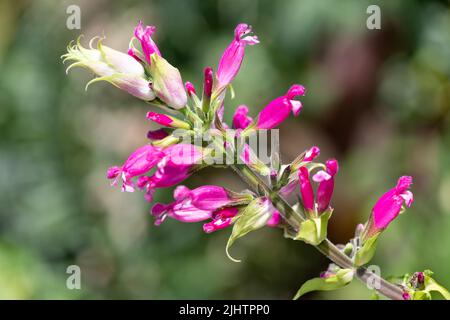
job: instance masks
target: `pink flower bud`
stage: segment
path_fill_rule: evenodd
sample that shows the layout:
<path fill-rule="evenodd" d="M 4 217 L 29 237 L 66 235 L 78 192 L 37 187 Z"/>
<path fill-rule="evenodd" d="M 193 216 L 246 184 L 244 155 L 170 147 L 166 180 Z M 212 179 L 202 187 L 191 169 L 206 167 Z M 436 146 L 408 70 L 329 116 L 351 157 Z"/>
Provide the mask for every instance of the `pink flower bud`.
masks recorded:
<path fill-rule="evenodd" d="M 235 37 L 231 43 L 224 52 L 220 60 L 216 76 L 217 82 L 217 88 L 222 88 L 230 84 L 238 72 L 242 63 L 244 57 L 245 49 L 246 45 L 253 45 L 259 43 L 257 36 L 252 34 L 251 27 L 246 24 L 240 23 L 235 29 Z"/>
<path fill-rule="evenodd" d="M 289 115 L 291 110 L 296 117 L 300 113 L 302 106 L 301 102 L 293 99 L 298 96 L 305 94 L 305 87 L 296 84 L 291 87 L 285 95 L 277 98 L 273 100 L 260 112 L 257 123 L 257 127 L 260 129 L 272 129 L 276 127 L 282 123 Z"/>
<path fill-rule="evenodd" d="M 312 186 L 309 177 L 309 172 L 307 168 L 302 166 L 299 170 L 300 194 L 301 193 L 302 200 L 303 206 L 307 211 L 313 211 L 314 209 L 314 194 Z"/>
<path fill-rule="evenodd" d="M 196 91 L 194 85 L 190 82 L 188 80 L 185 84 L 185 87 L 187 92 L 190 97 L 192 97 L 192 95 L 196 95 Z"/>
<path fill-rule="evenodd" d="M 147 118 L 148 119 L 158 124 L 168 127 L 179 128 L 188 130 L 192 127 L 187 123 L 183 121 L 173 117 L 163 114 L 152 112 L 148 112 L 146 116 Z"/>
<path fill-rule="evenodd" d="M 249 111 L 247 106 L 243 105 L 241 105 L 237 107 L 232 120 L 233 124 L 233 128 L 238 129 L 245 129 L 253 120 L 248 114 Z"/>
<path fill-rule="evenodd" d="M 206 67 L 204 70 L 204 80 L 203 93 L 204 97 L 210 98 L 212 94 L 213 80 L 213 71 L 211 67 Z"/>
<path fill-rule="evenodd" d="M 419 284 L 423 284 L 425 279 L 424 277 L 424 273 L 422 272 L 418 272 L 416 273 L 417 275 L 417 280 Z"/>
<path fill-rule="evenodd" d="M 149 64 L 151 61 L 150 56 L 154 53 L 155 53 L 160 56 L 161 56 L 161 54 L 157 46 L 151 37 L 156 30 L 156 27 L 152 26 L 145 26 L 145 29 L 142 21 L 139 21 L 139 22 L 134 31 L 134 34 L 136 38 L 140 41 L 141 45 L 145 58 Z"/>

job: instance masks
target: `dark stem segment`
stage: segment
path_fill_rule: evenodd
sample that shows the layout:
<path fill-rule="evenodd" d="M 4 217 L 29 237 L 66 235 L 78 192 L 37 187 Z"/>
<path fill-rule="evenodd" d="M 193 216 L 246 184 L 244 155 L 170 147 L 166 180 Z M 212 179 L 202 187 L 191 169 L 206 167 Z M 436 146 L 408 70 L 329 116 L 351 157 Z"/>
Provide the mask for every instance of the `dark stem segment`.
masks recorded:
<path fill-rule="evenodd" d="M 379 288 L 375 288 L 377 292 L 393 300 L 403 300 L 403 292 L 400 287 L 387 281 L 381 277 L 371 272 L 363 267 L 355 268 L 351 259 L 343 253 L 329 240 L 326 239 L 316 247 L 320 252 L 342 268 L 347 268 L 354 269 L 358 278 L 365 284 L 370 280 L 374 284 L 379 284 Z M 245 164 L 237 164 L 230 167 L 256 192 L 261 196 L 268 197 L 287 223 L 298 233 L 300 223 L 305 219 L 302 215 L 291 207 L 279 194 L 275 192 L 257 175 Z"/>

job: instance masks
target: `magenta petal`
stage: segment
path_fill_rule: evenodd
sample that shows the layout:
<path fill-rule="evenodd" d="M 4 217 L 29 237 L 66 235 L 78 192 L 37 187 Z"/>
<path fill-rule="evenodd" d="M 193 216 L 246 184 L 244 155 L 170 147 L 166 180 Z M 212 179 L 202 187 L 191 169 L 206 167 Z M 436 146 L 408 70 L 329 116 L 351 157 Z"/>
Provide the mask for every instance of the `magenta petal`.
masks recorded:
<path fill-rule="evenodd" d="M 163 156 L 163 154 L 159 148 L 154 147 L 150 145 L 146 145 L 141 147 L 132 153 L 129 157 L 125 162 L 122 168 L 122 172 L 124 172 L 129 178 L 146 173 L 148 171 L 154 167 L 161 159 Z"/>
<path fill-rule="evenodd" d="M 258 129 L 272 129 L 278 126 L 289 116 L 291 109 L 291 105 L 289 101 L 286 97 L 282 96 L 282 97 L 277 98 L 270 102 L 260 113 L 258 118 L 257 125 Z"/>
<path fill-rule="evenodd" d="M 196 222 L 203 221 L 212 217 L 212 212 L 208 210 L 203 210 L 196 207 L 191 204 L 186 204 L 183 202 L 174 205 L 172 210 L 169 212 L 169 216 L 179 221 L 184 222 Z"/>
<path fill-rule="evenodd" d="M 233 117 L 232 124 L 233 122 L 233 128 L 238 129 L 245 129 L 252 122 L 252 118 L 248 116 L 248 111 L 249 113 L 248 107 L 244 105 L 241 105 L 237 107 Z"/>
<path fill-rule="evenodd" d="M 185 186 L 181 185 L 179 186 L 177 186 L 173 194 L 175 200 L 180 201 L 185 199 L 190 195 L 191 191 L 190 189 Z"/>
<path fill-rule="evenodd" d="M 158 124 L 165 126 L 170 126 L 170 125 L 173 121 L 171 118 L 164 114 L 161 114 L 153 112 L 148 112 L 146 116 L 146 118 Z"/>
<path fill-rule="evenodd" d="M 239 24 L 235 30 L 235 37 L 229 46 L 227 47 L 222 56 L 219 63 L 216 76 L 218 83 L 218 87 L 224 87 L 231 83 L 231 82 L 237 74 L 243 61 L 245 50 L 246 45 L 251 45 L 255 44 L 259 42 L 256 36 L 250 35 L 251 29 L 248 25 L 244 24 Z"/>
<path fill-rule="evenodd" d="M 221 229 L 223 229 L 227 227 L 231 224 L 232 220 L 232 218 L 219 218 L 207 223 L 206 222 L 203 226 L 203 229 L 205 233 L 211 233 Z"/>
<path fill-rule="evenodd" d="M 372 210 L 373 220 L 376 229 L 375 231 L 381 230 L 386 228 L 392 220 L 396 218 L 400 212 L 404 203 L 408 206 L 410 206 L 413 200 L 413 193 L 406 189 L 409 189 L 412 183 L 412 177 L 408 176 L 404 176 L 399 178 L 397 185 L 392 189 L 387 192 L 379 199 L 375 205 Z"/>
<path fill-rule="evenodd" d="M 282 219 L 281 216 L 278 211 L 275 211 L 272 215 L 270 219 L 266 222 L 267 226 L 271 227 L 275 227 L 279 225 Z"/>
<path fill-rule="evenodd" d="M 190 195 L 193 205 L 200 209 L 207 210 L 215 210 L 221 207 L 228 205 L 232 201 L 228 195 L 227 191 L 223 188 L 218 186 L 209 185 L 203 186 L 195 189 L 191 191 Z"/>
<path fill-rule="evenodd" d="M 302 198 L 303 206 L 306 210 L 314 210 L 314 194 L 311 183 L 309 179 L 309 172 L 307 168 L 302 166 L 299 170 L 300 194 L 301 193 Z"/>

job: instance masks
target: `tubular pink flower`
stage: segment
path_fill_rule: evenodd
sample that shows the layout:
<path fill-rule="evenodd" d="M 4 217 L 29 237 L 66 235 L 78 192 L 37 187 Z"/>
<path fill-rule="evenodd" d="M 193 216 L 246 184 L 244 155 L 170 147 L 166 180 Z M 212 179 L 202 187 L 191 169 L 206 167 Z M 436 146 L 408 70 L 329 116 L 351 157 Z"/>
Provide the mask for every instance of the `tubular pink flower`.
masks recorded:
<path fill-rule="evenodd" d="M 245 52 L 245 47 L 248 45 L 253 45 L 259 43 L 257 36 L 252 34 L 251 27 L 246 24 L 242 23 L 235 28 L 235 37 L 231 43 L 224 52 L 220 60 L 219 65 L 217 71 L 216 78 L 218 82 L 217 85 L 218 88 L 222 88 L 230 84 L 234 78 L 237 74 L 239 70 L 243 60 Z"/>
<path fill-rule="evenodd" d="M 154 206 L 152 210 L 153 215 L 157 217 L 157 224 L 161 222 L 166 215 L 183 222 L 196 222 L 211 218 L 217 220 L 232 217 L 229 215 L 224 214 L 232 212 L 237 213 L 237 210 L 218 210 L 227 205 L 233 202 L 224 188 L 217 186 L 204 186 L 191 190 L 184 186 L 180 186 L 175 189 L 174 194 L 175 201 L 168 205 L 159 204 Z"/>
<path fill-rule="evenodd" d="M 232 120 L 234 130 L 235 129 L 244 129 L 248 127 L 248 126 L 253 120 L 248 114 L 249 111 L 247 106 L 243 105 L 241 105 L 237 107 Z"/>
<path fill-rule="evenodd" d="M 409 189 L 412 184 L 412 177 L 408 176 L 403 176 L 398 179 L 396 187 L 395 187 L 384 194 L 376 203 L 372 210 L 372 225 L 368 233 L 372 235 L 385 229 L 389 224 L 392 221 L 398 216 L 404 204 L 408 207 L 410 207 L 413 201 L 413 194 Z"/>
<path fill-rule="evenodd" d="M 185 88 L 189 96 L 192 97 L 192 95 L 196 95 L 196 90 L 194 86 L 191 82 L 187 81 L 185 84 Z"/>
<path fill-rule="evenodd" d="M 210 98 L 212 94 L 213 80 L 213 69 L 210 67 L 206 67 L 204 70 L 204 80 L 203 93 L 204 97 Z"/>
<path fill-rule="evenodd" d="M 153 130 L 148 131 L 147 136 L 148 139 L 153 140 L 160 140 L 168 136 L 169 135 L 162 127 L 161 129 Z"/>
<path fill-rule="evenodd" d="M 302 86 L 295 83 L 288 91 L 285 95 L 277 98 L 273 100 L 260 112 L 257 123 L 257 128 L 262 129 L 272 129 L 276 127 L 282 123 L 289 115 L 292 110 L 294 116 L 297 116 L 300 112 L 302 108 L 302 105 L 300 101 L 293 99 L 299 96 L 304 96 L 306 89 Z"/>
<path fill-rule="evenodd" d="M 150 57 L 153 53 L 157 53 L 160 57 L 162 55 L 161 54 L 157 46 L 151 37 L 156 30 L 156 26 L 145 26 L 145 29 L 142 21 L 139 21 L 139 22 L 134 31 L 134 34 L 136 38 L 140 41 L 143 52 L 146 59 L 150 65 L 151 61 Z"/>
<path fill-rule="evenodd" d="M 314 194 L 312 186 L 309 177 L 309 172 L 307 168 L 302 166 L 299 170 L 300 194 L 301 193 L 302 198 L 303 206 L 307 211 L 313 211 L 314 209 Z"/>
<path fill-rule="evenodd" d="M 223 187 L 211 185 L 206 185 L 201 187 L 194 189 L 188 195 L 191 199 L 193 205 L 201 209 L 208 210 L 214 210 L 218 208 L 226 206 L 233 202 L 233 200 L 228 193 Z"/>
<path fill-rule="evenodd" d="M 316 182 L 319 182 L 319 184 L 316 195 L 318 207 L 318 212 L 321 213 L 328 209 L 330 205 L 330 203 L 334 189 L 334 177 L 338 171 L 338 161 L 333 159 L 326 162 L 326 171 L 320 171 L 313 176 L 313 180 Z"/>
<path fill-rule="evenodd" d="M 138 182 L 139 189 L 146 189 L 146 200 L 150 202 L 152 201 L 155 189 L 160 188 L 164 188 L 173 186 L 181 182 L 190 176 L 193 171 L 200 163 L 203 155 L 200 149 L 193 145 L 187 144 L 177 144 L 167 147 L 164 151 L 165 156 L 158 162 L 156 172 L 151 176 L 142 177 Z"/>
<path fill-rule="evenodd" d="M 108 179 L 114 179 L 111 185 L 116 185 L 118 177 L 121 176 L 122 180 L 123 180 L 122 191 L 133 192 L 134 190 L 134 185 L 131 179 L 135 177 L 146 173 L 150 170 L 164 157 L 164 153 L 160 149 L 150 145 L 146 145 L 134 151 L 124 163 L 122 167 L 112 167 L 108 169 L 107 176 Z"/>

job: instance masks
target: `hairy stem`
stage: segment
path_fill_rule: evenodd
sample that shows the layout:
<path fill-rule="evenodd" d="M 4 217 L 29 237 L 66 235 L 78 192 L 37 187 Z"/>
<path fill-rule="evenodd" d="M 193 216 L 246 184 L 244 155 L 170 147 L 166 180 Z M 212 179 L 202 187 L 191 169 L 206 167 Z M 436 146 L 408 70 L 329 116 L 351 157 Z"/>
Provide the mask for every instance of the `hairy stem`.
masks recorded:
<path fill-rule="evenodd" d="M 401 288 L 387 281 L 381 277 L 371 272 L 363 267 L 355 268 L 351 259 L 343 253 L 329 240 L 326 239 L 316 247 L 322 254 L 326 255 L 329 259 L 342 268 L 347 268 L 354 269 L 357 277 L 365 284 L 370 279 L 372 284 L 379 284 L 376 291 L 388 298 L 395 300 L 403 300 L 402 296 L 403 292 Z M 304 219 L 302 215 L 291 207 L 278 193 L 273 191 L 268 185 L 245 164 L 237 164 L 230 167 L 256 192 L 260 195 L 268 197 L 289 225 L 294 231 L 298 232 L 300 224 Z"/>

